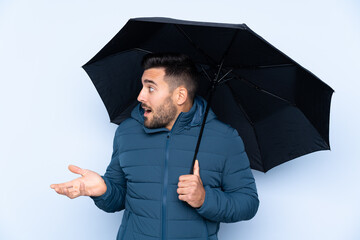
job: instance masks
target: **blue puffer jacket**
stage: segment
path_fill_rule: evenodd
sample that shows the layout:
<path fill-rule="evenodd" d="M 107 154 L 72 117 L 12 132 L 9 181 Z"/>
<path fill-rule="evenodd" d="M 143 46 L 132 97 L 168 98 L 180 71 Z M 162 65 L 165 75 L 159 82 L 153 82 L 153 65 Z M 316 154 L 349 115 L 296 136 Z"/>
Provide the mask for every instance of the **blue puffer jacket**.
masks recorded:
<path fill-rule="evenodd" d="M 171 131 L 165 128 L 157 129 L 149 129 L 143 126 L 143 109 L 138 105 L 132 112 L 131 117 L 120 124 L 115 133 L 112 159 L 103 177 L 108 188 L 104 195 L 97 197 L 91 197 L 99 208 L 107 212 L 113 212 L 125 209 L 121 225 L 116 240 L 167 240 L 216 240 L 220 222 L 233 222 L 250 219 L 256 214 L 259 203 L 255 183 L 243 143 L 236 130 L 216 119 L 214 113 L 210 110 L 204 130 L 203 136 L 198 155 L 200 174 L 206 193 L 203 205 L 197 209 L 178 199 L 177 188 L 179 176 L 189 174 L 192 164 L 192 160 L 206 104 L 204 99 L 197 96 L 190 111 L 179 115 Z"/>

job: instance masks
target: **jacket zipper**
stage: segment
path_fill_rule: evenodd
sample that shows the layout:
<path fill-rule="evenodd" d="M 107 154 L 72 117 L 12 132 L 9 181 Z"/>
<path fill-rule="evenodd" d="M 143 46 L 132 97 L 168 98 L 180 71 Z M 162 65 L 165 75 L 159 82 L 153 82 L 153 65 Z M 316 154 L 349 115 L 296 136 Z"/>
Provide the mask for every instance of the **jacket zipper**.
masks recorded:
<path fill-rule="evenodd" d="M 163 190 L 162 207 L 162 235 L 161 239 L 164 240 L 168 239 L 166 237 L 166 206 L 167 196 L 168 176 L 168 170 L 169 150 L 169 146 L 170 136 L 176 124 L 180 118 L 183 113 L 181 112 L 177 118 L 170 132 L 168 132 L 166 142 L 165 156 L 164 177 L 164 186 Z"/>
<path fill-rule="evenodd" d="M 169 150 L 169 145 L 170 133 L 167 134 L 166 145 L 165 158 L 164 181 L 164 185 L 162 203 L 162 239 L 165 240 L 166 238 L 166 204 L 167 194 L 168 176 L 168 168 Z"/>

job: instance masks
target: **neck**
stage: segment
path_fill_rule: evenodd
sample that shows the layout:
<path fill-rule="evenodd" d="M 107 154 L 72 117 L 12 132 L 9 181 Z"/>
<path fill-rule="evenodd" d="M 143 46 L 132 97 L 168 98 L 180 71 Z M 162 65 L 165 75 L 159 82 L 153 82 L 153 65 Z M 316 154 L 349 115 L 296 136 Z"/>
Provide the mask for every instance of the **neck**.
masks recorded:
<path fill-rule="evenodd" d="M 175 118 L 166 126 L 167 129 L 171 131 L 172 128 L 176 120 L 182 111 L 183 112 L 187 112 L 191 110 L 189 109 L 191 109 L 193 105 L 193 101 L 186 101 L 184 104 L 179 107 Z"/>

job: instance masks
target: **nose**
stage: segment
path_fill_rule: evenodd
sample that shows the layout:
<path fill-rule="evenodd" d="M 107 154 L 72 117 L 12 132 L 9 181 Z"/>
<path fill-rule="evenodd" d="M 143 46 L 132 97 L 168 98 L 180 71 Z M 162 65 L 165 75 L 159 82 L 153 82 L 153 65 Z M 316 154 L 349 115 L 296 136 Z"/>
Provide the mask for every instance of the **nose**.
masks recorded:
<path fill-rule="evenodd" d="M 142 88 L 137 98 L 138 101 L 140 102 L 144 102 L 145 100 L 145 95 L 143 89 L 144 88 Z"/>

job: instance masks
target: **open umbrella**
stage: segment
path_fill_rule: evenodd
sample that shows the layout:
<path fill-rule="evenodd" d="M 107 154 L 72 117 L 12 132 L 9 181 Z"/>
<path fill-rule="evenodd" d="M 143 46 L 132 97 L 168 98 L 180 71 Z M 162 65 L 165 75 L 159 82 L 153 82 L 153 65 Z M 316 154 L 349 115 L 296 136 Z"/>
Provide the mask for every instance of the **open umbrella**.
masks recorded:
<path fill-rule="evenodd" d="M 281 52 L 251 30 L 244 24 L 227 24 L 187 21 L 165 18 L 137 18 L 129 20 L 123 28 L 90 60 L 83 67 L 93 82 L 107 109 L 111 122 L 119 124 L 130 115 L 131 110 L 137 103 L 137 96 L 141 89 L 141 76 L 143 72 L 140 63 L 144 55 L 150 52 L 179 52 L 187 54 L 192 58 L 201 74 L 199 94 L 208 100 L 208 107 L 211 107 L 220 120 L 236 128 L 243 140 L 250 162 L 251 168 L 265 172 L 282 163 L 311 152 L 329 149 L 329 121 L 330 105 L 333 89 L 327 85 L 314 75 Z M 195 160 L 201 139 L 203 124 L 194 156 Z"/>

